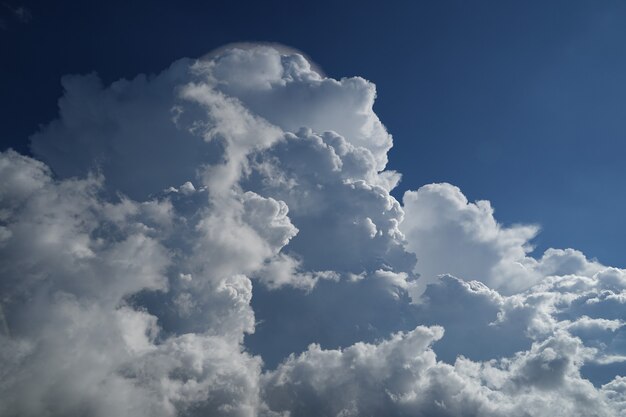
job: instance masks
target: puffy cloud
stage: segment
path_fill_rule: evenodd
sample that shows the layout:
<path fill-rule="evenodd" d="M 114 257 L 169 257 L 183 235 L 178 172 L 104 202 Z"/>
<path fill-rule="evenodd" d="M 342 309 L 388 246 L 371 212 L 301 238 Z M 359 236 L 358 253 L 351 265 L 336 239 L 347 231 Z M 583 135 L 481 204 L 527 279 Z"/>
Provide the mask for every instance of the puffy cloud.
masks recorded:
<path fill-rule="evenodd" d="M 406 217 L 400 228 L 407 237 L 409 249 L 418 255 L 419 264 L 416 269 L 424 278 L 424 282 L 430 282 L 438 275 L 447 273 L 469 279 L 479 280 L 494 288 L 510 292 L 526 289 L 536 282 L 539 277 L 533 272 L 533 261 L 525 255 L 532 249 L 529 241 L 539 232 L 536 226 L 521 226 L 503 227 L 493 218 L 493 209 L 488 201 L 469 202 L 459 189 L 449 184 L 428 184 L 415 191 L 409 191 L 405 193 L 403 200 Z"/>
<path fill-rule="evenodd" d="M 269 406 L 276 410 L 287 410 L 297 415 L 360 415 L 365 412 L 374 415 L 393 415 L 394 397 L 402 396 L 428 368 L 436 364 L 435 354 L 429 349 L 431 343 L 443 336 L 443 329 L 438 327 L 429 328 L 419 327 L 410 332 L 394 334 L 392 338 L 377 345 L 358 343 L 343 350 L 322 350 L 319 345 L 311 345 L 306 352 L 298 356 L 292 356 L 275 371 L 265 375 L 264 394 Z"/>
<path fill-rule="evenodd" d="M 219 211 L 206 212 L 206 205 L 198 205 L 185 196 L 181 200 L 155 200 L 139 203 L 123 197 L 115 203 L 102 198 L 103 179 L 96 177 L 55 181 L 43 164 L 9 151 L 0 156 L 0 165 L 7 178 L 2 187 L 3 226 L 8 231 L 1 248 L 2 307 L 6 328 L 0 339 L 2 353 L 0 367 L 3 375 L 1 415 L 64 415 L 82 413 L 89 415 L 176 415 L 192 408 L 217 415 L 255 415 L 261 359 L 248 356 L 240 347 L 244 332 L 254 331 L 254 315 L 249 305 L 252 292 L 251 282 L 244 274 L 261 267 L 265 258 L 273 256 L 295 231 L 277 201 L 245 193 L 229 200 L 229 212 L 218 220 Z M 172 304 L 189 294 L 193 308 L 162 311 L 157 306 Z M 180 207 L 186 203 L 197 206 L 185 217 Z M 184 270 L 188 279 L 178 279 Z M 161 302 L 155 306 L 150 297 Z"/>
<path fill-rule="evenodd" d="M 474 360 L 486 360 L 510 355 L 529 348 L 533 340 L 528 331 L 533 319 L 538 315 L 537 308 L 527 301 L 518 297 L 504 297 L 496 291 L 477 281 L 465 281 L 448 275 L 439 278 L 437 282 L 429 285 L 421 297 L 421 302 L 413 309 L 419 323 L 429 325 L 442 325 L 446 330 L 446 336 L 436 344 L 435 349 L 439 358 L 453 364 L 458 354 Z"/>
<path fill-rule="evenodd" d="M 410 273 L 415 261 L 415 257 L 404 249 L 403 237 L 398 228 L 403 216 L 402 208 L 385 187 L 377 184 L 381 179 L 376 170 L 371 153 L 366 149 L 353 146 L 336 133 L 328 132 L 318 135 L 304 129 L 297 134 L 286 134 L 285 138 L 266 150 L 255 155 L 251 164 L 251 173 L 243 185 L 259 193 L 285 202 L 289 208 L 290 218 L 299 230 L 287 249 L 301 256 L 303 265 L 312 270 L 332 270 L 359 274 L 364 271 L 373 271 L 385 264 Z"/>
<path fill-rule="evenodd" d="M 607 267 L 586 258 L 581 252 L 571 249 L 549 249 L 539 258 L 530 257 L 530 240 L 538 230 L 533 226 L 518 225 L 506 228 L 497 222 L 488 201 L 470 203 L 457 187 L 446 184 L 429 184 L 414 192 L 406 192 L 404 199 L 405 218 L 399 229 L 406 235 L 407 245 L 419 258 L 414 270 L 421 275 L 412 294 L 419 304 L 416 308 L 422 324 L 441 324 L 447 329 L 447 335 L 435 349 L 444 360 L 452 362 L 457 355 L 462 354 L 473 359 L 485 360 L 526 350 L 532 341 L 539 342 L 560 331 L 582 339 L 586 346 L 595 349 L 586 359 L 581 371 L 596 383 L 605 383 L 624 371 L 624 339 L 621 320 L 624 314 L 624 270 Z M 439 275 L 448 273 L 456 275 L 461 279 Z"/>
<path fill-rule="evenodd" d="M 403 198 L 405 218 L 399 229 L 406 235 L 408 249 L 416 254 L 419 261 L 415 270 L 423 277 L 422 288 L 440 274 L 450 274 L 467 279 L 480 281 L 503 293 L 510 294 L 526 290 L 547 276 L 575 274 L 589 276 L 606 268 L 597 262 L 588 260 L 581 252 L 571 249 L 548 249 L 538 260 L 528 255 L 533 249 L 531 241 L 540 230 L 534 225 L 514 225 L 507 228 L 496 221 L 490 201 L 482 200 L 471 204 L 457 187 L 443 183 L 426 185 L 415 191 L 407 191 Z"/>
<path fill-rule="evenodd" d="M 382 171 L 387 163 L 387 151 L 392 147 L 392 139 L 372 109 L 376 95 L 375 85 L 362 78 L 355 77 L 338 80 L 321 76 L 302 55 L 294 53 L 281 55 L 275 47 L 255 46 L 251 48 L 235 48 L 210 60 L 201 60 L 194 65 L 194 70 L 213 80 L 219 90 L 237 98 L 256 114 L 287 131 L 296 131 L 302 127 L 307 127 L 319 132 L 333 131 L 350 140 L 353 145 L 363 147 L 369 150 L 374 158 L 377 170 Z"/>
<path fill-rule="evenodd" d="M 538 259 L 529 255 L 537 226 L 498 224 L 488 201 L 470 203 L 456 186 L 432 183 L 404 196 L 404 207 L 390 194 L 401 175 L 384 169 L 392 139 L 374 112 L 375 86 L 359 77 L 335 80 L 325 76 L 296 51 L 267 46 L 242 45 L 221 50 L 198 60 L 182 59 L 158 74 L 102 85 L 96 75 L 64 77 L 58 118 L 32 136 L 33 159 L 7 150 L 0 158 L 0 415 L 241 416 L 371 415 L 612 416 L 624 411 L 626 272 L 600 264 L 571 249 L 549 249 Z"/>
<path fill-rule="evenodd" d="M 215 187 L 227 188 L 236 181 L 248 151 L 270 145 L 281 136 L 281 129 L 294 132 L 304 126 L 320 131 L 334 131 L 349 139 L 352 144 L 367 149 L 377 171 L 383 170 L 387 160 L 386 154 L 392 143 L 391 138 L 372 109 L 375 96 L 374 85 L 359 77 L 339 81 L 321 77 L 300 54 L 282 55 L 275 48 L 261 46 L 246 50 L 235 48 L 205 60 L 180 59 L 158 75 L 149 77 L 141 75 L 132 80 L 120 80 L 105 88 L 96 75 L 64 77 L 63 82 L 65 94 L 59 103 L 60 117 L 32 137 L 32 151 L 62 177 L 82 175 L 97 167 L 115 188 L 137 198 L 143 198 L 162 189 L 202 176 Z M 211 165 L 209 171 L 198 169 L 205 165 Z M 141 170 L 136 169 L 141 159 Z"/>
<path fill-rule="evenodd" d="M 289 411 L 298 416 L 330 415 L 339 416 L 377 415 L 400 416 L 551 416 L 555 414 L 573 416 L 613 416 L 621 401 L 621 379 L 617 379 L 599 391 L 577 373 L 580 362 L 587 353 L 578 340 L 565 335 L 557 335 L 543 343 L 534 344 L 529 351 L 502 360 L 478 363 L 459 356 L 453 366 L 438 361 L 430 346 L 444 335 L 441 327 L 418 327 L 410 332 L 395 334 L 390 338 L 377 344 L 358 343 L 343 350 L 324 350 L 313 344 L 300 356 L 292 356 L 275 370 L 264 375 L 264 396 L 269 406 L 278 411 Z"/>
<path fill-rule="evenodd" d="M 280 190 L 253 186 L 249 179 L 267 169 L 278 171 L 284 167 L 258 163 L 281 152 L 298 153 L 279 145 L 293 142 L 293 132 L 303 126 L 318 130 L 327 140 L 317 158 L 331 158 L 338 167 L 312 166 L 349 209 L 359 204 L 341 193 L 346 190 L 383 209 L 379 220 L 365 210 L 349 219 L 337 215 L 334 223 L 347 229 L 334 234 L 330 223 L 324 238 L 342 237 L 336 248 L 351 247 L 345 231 L 362 230 L 371 241 L 369 252 L 414 258 L 402 250 L 397 231 L 399 204 L 387 194 L 400 177 L 393 173 L 381 174 L 392 139 L 373 112 L 374 86 L 360 77 L 338 81 L 323 77 L 298 53 L 282 54 L 270 47 L 246 49 L 234 49 L 197 61 L 182 59 L 158 75 L 138 77 L 103 86 L 96 75 L 64 77 L 59 117 L 32 137 L 32 151 L 44 163 L 9 152 L 3 154 L 2 249 L 3 375 L 11 375 L 2 386 L 3 397 L 11 397 L 0 413 L 25 415 L 86 413 L 97 415 L 113 410 L 120 415 L 163 415 L 207 413 L 218 415 L 255 415 L 263 406 L 257 395 L 261 360 L 243 352 L 243 335 L 255 331 L 250 275 L 271 289 L 287 285 L 311 290 L 319 279 L 333 282 L 348 271 L 375 270 L 355 251 L 342 268 L 322 258 L 310 244 L 315 237 L 307 205 L 316 203 L 305 193 L 289 200 L 305 228 L 305 242 L 281 254 L 280 250 L 298 234 Z M 305 147 L 323 140 L 310 130 L 301 134 L 305 160 L 317 152 Z M 288 181 L 306 180 L 303 165 Z M 389 281 L 389 286 L 404 285 L 405 273 Z M 316 214 L 323 216 L 332 211 L 330 203 Z M 323 192 L 314 197 L 323 202 Z"/>

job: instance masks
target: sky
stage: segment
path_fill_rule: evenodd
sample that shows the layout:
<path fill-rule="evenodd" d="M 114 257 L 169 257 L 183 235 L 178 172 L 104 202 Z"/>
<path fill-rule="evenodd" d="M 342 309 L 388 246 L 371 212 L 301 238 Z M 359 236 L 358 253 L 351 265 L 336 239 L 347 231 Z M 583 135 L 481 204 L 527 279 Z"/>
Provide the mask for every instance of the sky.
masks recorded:
<path fill-rule="evenodd" d="M 15 9 L 24 4 L 31 13 L 26 23 L 12 16 L 8 9 L 3 10 L 1 87 L 5 100 L 3 148 L 28 149 L 28 137 L 56 115 L 56 103 L 62 91 L 59 80 L 63 75 L 97 72 L 105 83 L 140 73 L 157 73 L 179 57 L 199 57 L 227 43 L 246 41 L 278 42 L 305 52 L 331 77 L 362 76 L 378 85 L 377 112 L 395 138 L 389 165 L 405 174 L 397 194 L 429 182 L 450 182 L 462 187 L 470 199 L 490 199 L 503 223 L 528 222 L 541 224 L 543 231 L 534 242 L 541 251 L 549 247 L 576 247 L 606 263 L 624 266 L 626 223 L 622 214 L 626 199 L 621 187 L 626 170 L 623 163 L 626 89 L 621 81 L 626 68 L 625 24 L 626 6 L 618 1 L 498 2 L 494 1 L 394 2 L 383 7 L 376 2 L 317 2 L 304 6 L 294 2 L 198 2 L 112 2 L 97 3 L 69 2 L 9 3 Z"/>
<path fill-rule="evenodd" d="M 384 6 L 371 2 L 106 2 L 14 2 L 3 2 L 0 12 L 2 131 L 0 175 L 0 416 L 367 416 L 622 416 L 626 411 L 626 296 L 624 192 L 626 31 L 626 5 L 621 2 L 398 2 Z"/>

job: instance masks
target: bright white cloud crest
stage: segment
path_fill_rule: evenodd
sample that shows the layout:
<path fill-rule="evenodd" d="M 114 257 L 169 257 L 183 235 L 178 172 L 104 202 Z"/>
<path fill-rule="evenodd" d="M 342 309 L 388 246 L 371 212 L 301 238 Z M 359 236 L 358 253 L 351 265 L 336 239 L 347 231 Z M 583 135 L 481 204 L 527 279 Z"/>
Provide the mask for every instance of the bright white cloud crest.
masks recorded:
<path fill-rule="evenodd" d="M 469 202 L 459 189 L 448 184 L 431 184 L 405 194 L 402 206 L 390 193 L 401 177 L 385 168 L 392 139 L 372 109 L 376 93 L 373 84 L 359 77 L 335 80 L 320 74 L 298 53 L 266 46 L 224 49 L 201 60 L 180 59 L 160 74 L 102 85 L 95 75 L 65 77 L 59 117 L 32 137 L 33 159 L 9 150 L 0 155 L 0 416 L 193 416 L 197 415 L 228 416 L 617 416 L 626 414 L 626 331 L 626 271 L 588 260 L 579 251 L 550 249 L 538 259 L 530 255 L 536 225 L 503 226 L 495 220 L 489 201 Z"/>

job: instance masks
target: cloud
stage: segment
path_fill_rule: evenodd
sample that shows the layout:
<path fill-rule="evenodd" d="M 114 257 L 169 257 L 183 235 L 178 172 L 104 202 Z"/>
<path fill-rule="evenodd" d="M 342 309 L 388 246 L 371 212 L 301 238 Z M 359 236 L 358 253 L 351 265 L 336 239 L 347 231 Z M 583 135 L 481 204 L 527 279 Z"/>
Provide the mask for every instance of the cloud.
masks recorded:
<path fill-rule="evenodd" d="M 241 210 L 240 216 L 227 215 L 217 222 L 218 213 L 204 214 L 202 205 L 186 218 L 179 213 L 181 201 L 153 200 L 140 203 L 124 198 L 115 203 L 100 198 L 104 179 L 96 177 L 58 181 L 50 177 L 50 172 L 40 163 L 10 151 L 0 157 L 0 167 L 6 180 L 2 186 L 2 218 L 7 237 L 2 243 L 2 307 L 9 328 L 0 338 L 2 346 L 3 400 L 0 410 L 1 415 L 65 415 L 80 412 L 99 416 L 113 411 L 118 415 L 173 415 L 192 407 L 219 415 L 251 415 L 256 407 L 260 360 L 244 353 L 240 344 L 244 332 L 253 331 L 254 315 L 249 305 L 252 287 L 244 273 L 256 268 L 286 240 L 293 229 L 277 210 L 256 214 L 255 222 L 268 221 L 266 231 L 275 239 L 265 242 L 243 218 L 252 210 L 245 203 L 262 204 L 258 197 L 244 194 L 233 200 L 228 208 Z M 141 293 L 149 293 L 164 305 L 192 293 L 193 315 L 175 311 L 153 313 L 150 299 L 140 305 Z M 180 271 L 185 271 L 194 278 L 180 282 Z M 175 329 L 171 324 L 174 316 L 179 322 Z"/>
<path fill-rule="evenodd" d="M 16 21 L 22 24 L 28 24 L 32 19 L 32 15 L 30 9 L 24 6 L 17 6 L 4 2 L 3 1 L 1 10 L 10 15 L 7 17 L 4 16 L 0 17 L 0 29 L 8 30 L 9 26 L 6 20 L 12 21 Z"/>
<path fill-rule="evenodd" d="M 411 295 L 419 304 L 416 309 L 420 317 L 419 323 L 444 325 L 447 335 L 435 349 L 442 359 L 450 363 L 460 354 L 475 360 L 497 358 L 526 350 L 532 342 L 540 342 L 564 329 L 573 337 L 580 337 L 586 346 L 594 349 L 594 354 L 587 357 L 581 372 L 596 383 L 606 383 L 623 371 L 624 358 L 623 325 L 620 320 L 623 316 L 624 270 L 607 267 L 594 260 L 589 260 L 579 251 L 572 249 L 548 249 L 538 258 L 530 256 L 531 240 L 538 231 L 535 226 L 515 225 L 507 228 L 496 221 L 488 201 L 470 203 L 457 187 L 447 184 L 431 184 L 404 195 L 405 218 L 399 229 L 406 235 L 407 247 L 419 258 L 414 270 L 421 275 Z"/>
<path fill-rule="evenodd" d="M 270 122 L 288 131 L 295 131 L 302 127 L 306 127 L 319 131 L 334 131 L 347 138 L 355 145 L 364 147 L 372 153 L 378 170 L 383 170 L 387 161 L 387 151 L 392 147 L 392 139 L 372 109 L 376 93 L 374 85 L 360 77 L 354 77 L 337 80 L 321 76 L 302 55 L 294 54 L 280 55 L 275 48 L 260 46 L 255 48 L 241 49 L 231 49 L 228 53 L 207 61 L 201 60 L 193 67 L 196 71 L 213 79 L 218 89 L 228 95 L 237 97 L 247 107 Z"/>
<path fill-rule="evenodd" d="M 534 261 L 525 255 L 533 249 L 529 242 L 538 232 L 537 226 L 521 226 L 503 227 L 493 218 L 493 209 L 488 201 L 479 201 L 471 204 L 456 186 L 445 184 L 428 184 L 415 191 L 409 191 L 405 193 L 403 200 L 406 217 L 400 228 L 407 237 L 409 249 L 418 255 L 419 263 L 416 270 L 424 277 L 424 281 L 430 281 L 438 275 L 446 273 L 482 281 L 494 288 L 510 292 L 526 289 L 536 282 L 539 277 L 533 272 Z"/>
<path fill-rule="evenodd" d="M 615 416 L 611 400 L 605 401 L 605 392 L 615 385 L 616 390 L 609 394 L 619 398 L 619 379 L 599 391 L 578 375 L 579 363 L 587 353 L 578 340 L 565 335 L 557 335 L 542 343 L 534 344 L 529 351 L 498 361 L 479 363 L 460 357 L 452 366 L 438 361 L 430 346 L 445 335 L 441 327 L 418 327 L 410 332 L 393 334 L 389 339 L 376 344 L 359 343 L 342 350 L 324 350 L 313 344 L 300 356 L 292 356 L 272 372 L 264 374 L 264 395 L 269 406 L 276 410 L 285 410 L 300 416 L 332 415 L 343 416 L 376 415 L 399 416 L 411 415 L 426 416 L 552 416 L 556 411 L 572 416 Z"/>
<path fill-rule="evenodd" d="M 0 416 L 78 415 L 161 416 L 266 416 L 349 415 L 614 416 L 626 410 L 624 392 L 626 271 L 601 265 L 573 249 L 550 249 L 537 258 L 531 256 L 532 240 L 539 230 L 535 225 L 500 225 L 488 201 L 469 202 L 459 189 L 449 184 L 431 184 L 405 194 L 402 205 L 390 194 L 401 174 L 385 170 L 392 139 L 373 110 L 375 85 L 359 77 L 330 79 L 295 51 L 264 44 L 226 47 L 198 60 L 181 59 L 160 73 L 103 85 L 95 74 L 64 77 L 58 117 L 30 138 L 34 159 L 9 150 L 0 154 Z"/>

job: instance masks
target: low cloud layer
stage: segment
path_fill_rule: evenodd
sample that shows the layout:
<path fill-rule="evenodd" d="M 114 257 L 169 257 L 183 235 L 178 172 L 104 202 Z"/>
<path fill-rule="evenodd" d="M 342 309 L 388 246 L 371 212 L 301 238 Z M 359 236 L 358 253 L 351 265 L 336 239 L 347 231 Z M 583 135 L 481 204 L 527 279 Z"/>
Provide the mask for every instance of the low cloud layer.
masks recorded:
<path fill-rule="evenodd" d="M 7 150 L 0 157 L 0 416 L 368 416 L 620 416 L 626 412 L 626 270 L 608 267 L 573 249 L 550 249 L 537 258 L 530 255 L 537 225 L 501 225 L 488 201 L 469 202 L 459 189 L 449 184 L 430 184 L 405 194 L 402 204 L 390 194 L 401 174 L 385 170 L 392 139 L 372 109 L 376 93 L 373 84 L 359 77 L 335 80 L 322 75 L 298 52 L 263 45 L 226 48 L 199 60 L 181 59 L 159 74 L 103 85 L 96 75 L 64 77 L 58 118 L 31 137 L 32 158 Z"/>

